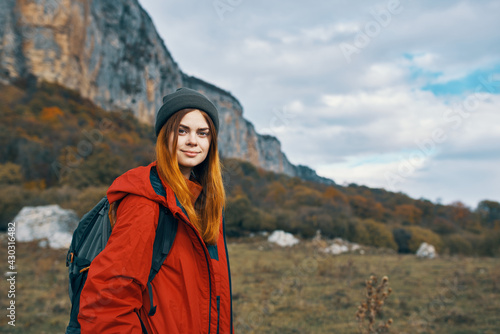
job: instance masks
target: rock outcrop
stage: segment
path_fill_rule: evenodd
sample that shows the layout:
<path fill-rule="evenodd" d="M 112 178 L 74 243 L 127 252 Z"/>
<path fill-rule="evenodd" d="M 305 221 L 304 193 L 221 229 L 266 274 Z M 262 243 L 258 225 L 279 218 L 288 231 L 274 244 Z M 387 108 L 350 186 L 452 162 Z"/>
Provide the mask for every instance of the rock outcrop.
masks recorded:
<path fill-rule="evenodd" d="M 434 246 L 425 242 L 423 242 L 419 247 L 416 253 L 416 256 L 421 258 L 425 258 L 434 259 L 437 255 L 437 253 Z"/>
<path fill-rule="evenodd" d="M 293 246 L 299 243 L 299 240 L 290 233 L 285 232 L 281 230 L 275 230 L 268 238 L 268 242 L 274 243 L 282 247 L 286 247 Z"/>
<path fill-rule="evenodd" d="M 118 109 L 131 111 L 142 121 L 152 123 L 164 95 L 182 86 L 187 86 L 203 92 L 213 100 L 221 111 L 220 149 L 222 156 L 247 160 L 264 169 L 310 180 L 333 184 L 331 180 L 319 177 L 313 170 L 304 166 L 295 166 L 291 164 L 281 150 L 281 144 L 275 137 L 257 134 L 252 124 L 243 117 L 243 109 L 237 99 L 228 92 L 198 79 L 184 75 L 158 34 L 149 16 L 136 0 L 1 0 L 0 5 L 0 81 L 11 82 L 32 76 L 45 81 L 57 83 L 74 90 L 106 110 Z"/>
<path fill-rule="evenodd" d="M 359 250 L 360 250 L 362 255 L 364 252 L 359 244 L 353 243 L 351 243 L 340 238 L 335 238 L 330 246 L 327 247 L 323 249 L 323 252 L 330 254 L 337 255 L 348 252 L 353 252 Z"/>
<path fill-rule="evenodd" d="M 0 34 L 2 49 L 0 56 L 0 66 L 3 70 L 2 79 L 7 81 L 29 75 L 73 89 L 107 110 L 115 108 L 132 110 L 141 121 L 152 122 L 163 94 L 174 90 L 182 84 L 182 75 L 178 66 L 174 61 L 157 32 L 150 18 L 136 0 L 2 0 L 0 7 Z"/>
<path fill-rule="evenodd" d="M 57 205 L 47 205 L 49 206 L 28 207 L 24 207 L 13 220 L 17 224 L 16 229 L 16 237 L 18 241 L 25 241 L 42 240 L 48 246 L 52 248 L 69 248 L 72 238 L 72 234 L 78 223 L 78 218 L 74 211 L 62 209 Z"/>

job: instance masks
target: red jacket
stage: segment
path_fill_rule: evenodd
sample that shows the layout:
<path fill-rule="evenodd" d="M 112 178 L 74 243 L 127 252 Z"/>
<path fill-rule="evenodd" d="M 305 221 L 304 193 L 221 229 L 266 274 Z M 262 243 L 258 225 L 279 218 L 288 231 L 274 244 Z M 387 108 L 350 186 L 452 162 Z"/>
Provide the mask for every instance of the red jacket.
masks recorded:
<path fill-rule="evenodd" d="M 116 179 L 107 192 L 109 203 L 122 199 L 117 211 L 117 220 L 105 249 L 95 258 L 90 267 L 87 280 L 81 294 L 79 317 L 82 333 L 142 333 L 139 315 L 143 321 L 148 333 L 233 333 L 230 268 L 222 223 L 217 245 L 207 247 L 199 234 L 178 205 L 174 193 L 167 184 L 163 183 L 166 190 L 166 197 L 158 196 L 152 188 L 150 177 L 150 169 L 157 164 L 153 163 L 148 166 L 132 169 Z M 153 296 L 157 310 L 154 316 L 147 316 L 150 306 L 147 282 L 152 260 L 153 243 L 159 216 L 159 203 L 169 209 L 178 221 L 177 234 L 169 254 L 160 270 L 152 282 Z"/>

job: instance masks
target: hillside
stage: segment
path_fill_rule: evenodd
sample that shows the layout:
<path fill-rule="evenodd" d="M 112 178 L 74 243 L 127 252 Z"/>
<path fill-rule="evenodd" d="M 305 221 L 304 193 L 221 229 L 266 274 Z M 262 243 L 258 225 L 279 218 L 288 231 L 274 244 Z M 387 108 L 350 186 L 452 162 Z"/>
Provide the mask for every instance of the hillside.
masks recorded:
<path fill-rule="evenodd" d="M 106 112 L 75 92 L 56 85 L 33 80 L 20 82 L 16 85 L 0 85 L 0 150 L 0 226 L 3 231 L 7 224 L 24 205 L 59 204 L 63 207 L 73 209 L 80 215 L 87 211 L 104 195 L 107 188 L 118 175 L 133 167 L 147 164 L 154 159 L 154 136 L 151 126 L 141 123 L 130 113 L 120 111 Z M 414 252 L 423 240 L 434 244 L 440 253 L 459 253 L 473 255 L 495 256 L 500 254 L 500 203 L 484 200 L 473 210 L 458 202 L 451 205 L 435 204 L 425 199 L 412 199 L 404 194 L 352 184 L 346 187 L 303 180 L 299 178 L 267 171 L 248 162 L 235 159 L 224 159 L 224 174 L 228 198 L 226 218 L 229 235 L 236 237 L 259 231 L 282 229 L 310 239 L 319 229 L 325 237 L 340 237 L 363 244 L 394 249 L 400 252 Z"/>

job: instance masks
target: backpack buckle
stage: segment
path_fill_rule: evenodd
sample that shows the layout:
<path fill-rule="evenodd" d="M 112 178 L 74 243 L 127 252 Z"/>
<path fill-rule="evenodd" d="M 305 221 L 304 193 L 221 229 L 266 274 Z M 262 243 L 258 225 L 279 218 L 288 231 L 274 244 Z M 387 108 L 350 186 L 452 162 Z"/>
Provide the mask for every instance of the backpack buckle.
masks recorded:
<path fill-rule="evenodd" d="M 74 259 L 74 253 L 72 252 L 70 253 L 68 253 L 66 259 L 66 266 L 69 266 L 69 264 L 73 263 Z"/>

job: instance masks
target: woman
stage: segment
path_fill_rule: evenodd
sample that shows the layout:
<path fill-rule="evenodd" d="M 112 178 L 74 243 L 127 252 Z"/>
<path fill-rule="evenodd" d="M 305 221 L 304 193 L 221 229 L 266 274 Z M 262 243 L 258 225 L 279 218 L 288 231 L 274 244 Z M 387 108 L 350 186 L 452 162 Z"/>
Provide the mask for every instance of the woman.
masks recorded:
<path fill-rule="evenodd" d="M 219 125 L 217 109 L 205 96 L 191 89 L 182 88 L 164 97 L 162 106 L 157 114 L 155 128 L 157 137 L 156 148 L 156 161 L 147 166 L 133 169 L 116 179 L 108 190 L 107 195 L 112 207 L 116 207 L 116 223 L 105 249 L 95 258 L 90 267 L 87 281 L 81 293 L 80 310 L 78 319 L 83 333 L 142 333 L 144 329 L 149 333 L 233 333 L 230 271 L 224 235 L 222 212 L 225 198 L 217 145 L 217 136 Z M 171 249 L 159 272 L 152 281 L 152 291 L 157 313 L 149 317 L 150 303 L 147 282 L 151 264 L 153 244 L 161 205 L 167 208 L 178 221 L 177 232 Z M 166 192 L 166 196 L 159 196 L 152 188 L 151 173 L 157 173 Z"/>

